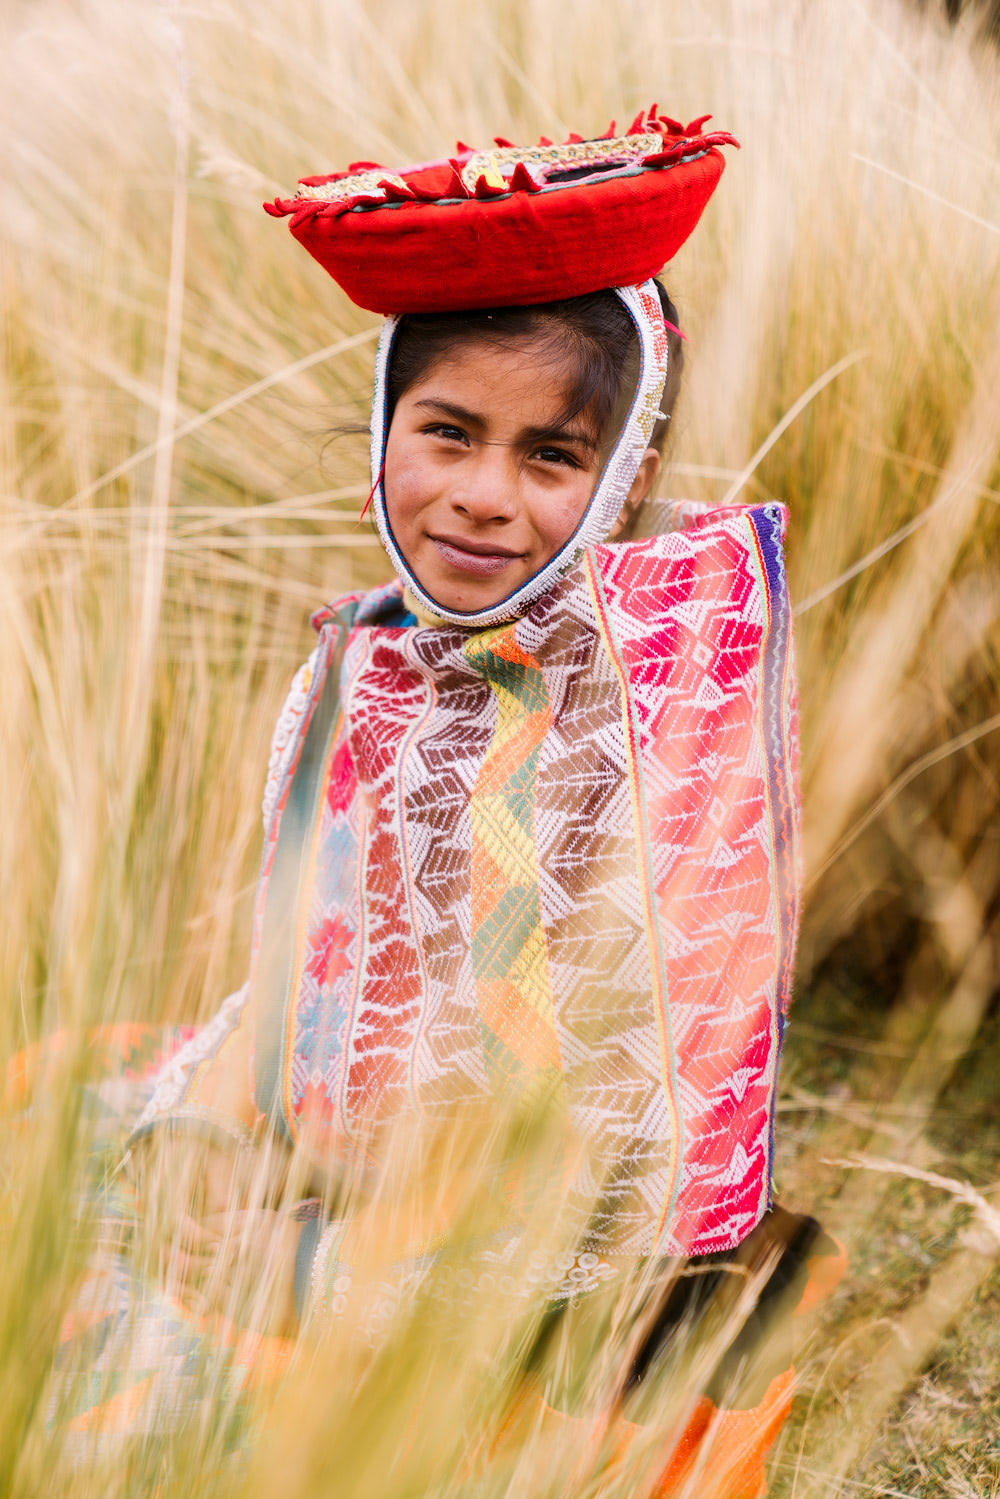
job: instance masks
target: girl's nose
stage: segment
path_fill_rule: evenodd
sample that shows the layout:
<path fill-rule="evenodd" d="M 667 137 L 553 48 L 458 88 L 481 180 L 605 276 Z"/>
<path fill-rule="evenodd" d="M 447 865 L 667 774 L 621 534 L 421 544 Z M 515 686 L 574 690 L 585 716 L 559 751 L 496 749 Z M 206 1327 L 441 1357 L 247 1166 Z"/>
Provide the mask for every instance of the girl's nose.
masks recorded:
<path fill-rule="evenodd" d="M 478 523 L 512 519 L 516 513 L 518 472 L 517 455 L 503 443 L 480 442 L 470 456 L 473 461 L 463 465 L 449 496 L 449 501 L 457 511 Z"/>

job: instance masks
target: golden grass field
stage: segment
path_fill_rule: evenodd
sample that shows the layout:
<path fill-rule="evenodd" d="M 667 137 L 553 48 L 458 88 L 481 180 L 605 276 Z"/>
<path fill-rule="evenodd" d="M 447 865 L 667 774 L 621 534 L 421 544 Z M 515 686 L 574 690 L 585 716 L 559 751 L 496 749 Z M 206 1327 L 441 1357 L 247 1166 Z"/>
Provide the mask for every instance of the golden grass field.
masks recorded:
<path fill-rule="evenodd" d="M 779 1113 L 780 1191 L 788 1204 L 815 1213 L 849 1245 L 852 1269 L 799 1351 L 799 1406 L 772 1466 L 772 1493 L 783 1495 L 1000 1495 L 1000 1109 L 997 986 L 1000 907 L 1000 66 L 971 32 L 886 0 L 707 0 L 698 4 L 459 0 L 240 0 L 9 0 L 0 22 L 2 62 L 0 560 L 3 1049 L 5 1056 L 62 1026 L 77 1034 L 104 1020 L 206 1018 L 244 976 L 268 736 L 292 672 L 311 647 L 307 613 L 327 596 L 386 575 L 374 532 L 355 520 L 368 488 L 363 440 L 329 437 L 339 423 L 364 421 L 377 321 L 353 307 L 259 205 L 306 174 L 374 156 L 390 164 L 436 156 L 454 141 L 598 131 L 653 101 L 685 121 L 707 111 L 742 140 L 700 229 L 665 275 L 691 340 L 666 485 L 688 497 L 779 496 L 791 505 L 790 570 L 798 613 L 808 897 Z M 87 1063 L 71 1052 L 32 1118 L 3 1134 L 0 1309 L 0 1492 L 27 1495 L 541 1496 L 626 1497 L 636 1485 L 529 1431 L 508 1462 L 474 1481 L 466 1461 L 511 1380 L 516 1348 L 500 1308 L 486 1308 L 456 1358 L 441 1327 L 416 1317 L 362 1371 L 327 1348 L 304 1354 L 250 1458 L 219 1460 L 226 1414 L 210 1385 L 182 1431 L 136 1443 L 112 1462 L 79 1463 L 47 1423 L 49 1368 L 89 1231 L 77 1210 L 87 1142 L 74 1085 Z"/>

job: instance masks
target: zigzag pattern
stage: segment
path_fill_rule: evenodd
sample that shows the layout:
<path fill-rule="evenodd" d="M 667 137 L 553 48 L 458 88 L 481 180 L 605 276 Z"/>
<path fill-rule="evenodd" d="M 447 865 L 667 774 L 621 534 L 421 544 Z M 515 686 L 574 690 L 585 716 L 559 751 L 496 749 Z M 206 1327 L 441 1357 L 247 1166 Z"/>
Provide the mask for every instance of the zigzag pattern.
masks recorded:
<path fill-rule="evenodd" d="M 700 1254 L 737 1244 L 758 1221 L 768 1201 L 774 1088 L 797 913 L 797 812 L 788 607 L 781 564 L 781 507 L 708 512 L 689 505 L 674 509 L 679 530 L 643 542 L 596 547 L 518 621 L 487 631 L 388 627 L 362 605 L 340 667 L 341 726 L 331 741 L 299 898 L 302 915 L 284 1008 L 287 1124 L 321 1126 L 334 1154 L 377 1121 L 467 1098 L 557 1081 L 574 1129 L 594 1147 L 591 1168 L 568 1188 L 591 1210 L 595 1179 L 603 1185 L 588 1227 L 589 1246 L 637 1253 Z M 323 633 L 344 628 L 332 613 L 322 621 Z"/>
<path fill-rule="evenodd" d="M 467 661 L 489 682 L 498 703 L 496 731 L 484 756 L 469 805 L 473 831 L 471 906 L 472 955 L 487 1074 L 496 1093 L 541 1073 L 558 1073 L 560 1061 L 545 931 L 541 919 L 538 865 L 534 826 L 535 786 L 540 752 L 553 723 L 545 676 L 537 661 L 519 646 L 515 632 L 508 628 L 471 634 L 464 649 Z"/>

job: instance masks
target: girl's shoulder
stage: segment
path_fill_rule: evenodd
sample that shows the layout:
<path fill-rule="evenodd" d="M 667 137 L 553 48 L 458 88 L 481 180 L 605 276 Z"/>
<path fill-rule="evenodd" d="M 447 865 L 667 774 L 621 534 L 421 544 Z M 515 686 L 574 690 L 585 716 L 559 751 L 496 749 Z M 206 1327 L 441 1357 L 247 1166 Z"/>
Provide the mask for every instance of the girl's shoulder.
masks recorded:
<path fill-rule="evenodd" d="M 264 826 L 268 828 L 289 776 L 309 717 L 333 657 L 332 638 L 339 630 L 411 624 L 416 622 L 404 609 L 401 584 L 395 580 L 371 590 L 344 594 L 327 603 L 311 615 L 311 622 L 320 637 L 307 659 L 296 671 L 276 723 L 272 737 L 262 807 Z"/>
<path fill-rule="evenodd" d="M 396 578 L 371 590 L 342 595 L 315 611 L 311 616 L 312 626 L 320 633 L 329 625 L 338 622 L 347 627 L 381 625 L 389 626 L 412 621 L 404 608 L 402 583 Z"/>
<path fill-rule="evenodd" d="M 788 518 L 787 507 L 780 502 L 715 504 L 711 502 L 680 499 L 650 499 L 642 508 L 636 534 L 637 539 L 678 532 L 704 530 L 725 525 L 735 519 L 755 515 L 779 527 L 780 539 L 784 539 Z"/>

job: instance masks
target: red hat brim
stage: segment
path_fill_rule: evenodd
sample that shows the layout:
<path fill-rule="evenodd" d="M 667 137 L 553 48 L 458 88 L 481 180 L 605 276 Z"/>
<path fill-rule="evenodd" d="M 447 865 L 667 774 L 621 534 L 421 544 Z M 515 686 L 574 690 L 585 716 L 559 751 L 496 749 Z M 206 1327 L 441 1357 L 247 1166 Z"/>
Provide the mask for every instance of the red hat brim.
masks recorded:
<path fill-rule="evenodd" d="M 291 232 L 358 306 L 382 314 L 436 312 L 506 305 L 529 305 L 642 282 L 659 273 L 695 228 L 725 166 L 721 152 L 703 140 L 699 154 L 625 174 L 524 190 L 508 190 L 490 196 L 352 204 L 302 197 L 268 205 L 274 213 L 291 214 Z"/>

